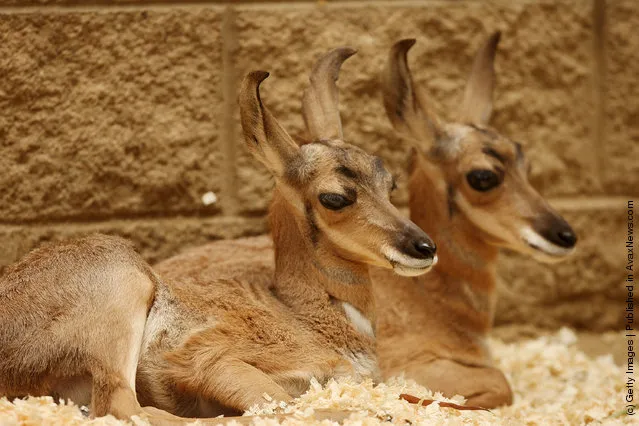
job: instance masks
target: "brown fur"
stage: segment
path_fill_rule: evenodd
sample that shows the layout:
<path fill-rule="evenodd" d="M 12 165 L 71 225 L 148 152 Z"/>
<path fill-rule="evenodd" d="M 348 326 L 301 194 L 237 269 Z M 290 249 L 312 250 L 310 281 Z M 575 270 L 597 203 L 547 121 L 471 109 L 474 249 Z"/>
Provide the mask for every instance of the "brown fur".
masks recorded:
<path fill-rule="evenodd" d="M 92 414 L 99 416 L 111 413 L 123 419 L 140 412 L 140 407 L 135 398 L 134 376 L 137 355 L 130 350 L 140 346 L 142 334 L 131 329 L 135 320 L 142 326 L 147 312 L 151 305 L 155 288 L 159 282 L 149 267 L 133 249 L 130 243 L 120 238 L 101 235 L 94 235 L 76 240 L 47 246 L 32 252 L 10 268 L 0 282 L 0 395 L 17 396 L 49 394 L 63 398 L 72 397 L 76 403 L 92 404 Z"/>
<path fill-rule="evenodd" d="M 252 239 L 210 244 L 160 263 L 156 268 L 167 284 L 159 289 L 148 323 L 138 374 L 141 401 L 183 416 L 211 416 L 230 411 L 243 411 L 264 400 L 265 393 L 277 400 L 286 401 L 306 390 L 312 377 L 324 381 L 331 377 L 378 378 L 374 338 L 349 321 L 344 303 L 348 304 L 372 325 L 375 320 L 368 265 L 394 267 L 385 254 L 385 246 L 400 247 L 405 242 L 430 241 L 424 233 L 399 214 L 389 201 L 392 179 L 376 158 L 340 140 L 323 138 L 338 133 L 337 105 L 330 101 L 304 108 L 314 112 L 305 118 L 312 121 L 317 110 L 331 119 L 316 127 L 315 142 L 298 147 L 261 102 L 258 85 L 268 76 L 263 72 L 253 72 L 246 77 L 239 97 L 246 142 L 253 153 L 276 177 L 276 189 L 269 213 L 276 255 L 274 278 L 266 272 L 273 259 L 259 240 Z M 338 66 L 353 52 L 347 49 L 336 49 L 321 59 L 315 71 L 328 75 L 313 75 L 319 91 L 328 89 L 335 83 Z M 353 204 L 335 211 L 323 206 L 320 194 L 347 194 Z M 426 272 L 432 260 L 420 259 L 422 265 L 417 272 Z"/>
<path fill-rule="evenodd" d="M 446 123 L 429 110 L 423 97 L 415 91 L 405 55 L 415 41 L 401 41 L 392 48 L 388 69 L 384 73 L 384 95 L 387 112 L 395 128 L 415 144 L 409 187 L 411 219 L 430 234 L 438 244 L 439 261 L 428 276 L 409 278 L 392 276 L 381 270 L 372 271 L 375 297 L 385 301 L 378 309 L 378 342 L 380 365 L 386 377 L 402 373 L 435 391 L 442 391 L 446 396 L 465 395 L 469 404 L 488 408 L 512 403 L 512 393 L 504 375 L 493 366 L 486 338 L 492 326 L 495 302 L 495 266 L 499 248 L 505 247 L 547 260 L 558 259 L 569 253 L 569 249 L 556 249 L 549 243 L 552 253 L 543 253 L 525 240 L 520 230 L 527 226 L 537 234 L 550 235 L 557 230 L 572 233 L 571 229 L 529 184 L 526 177 L 528 166 L 519 146 L 486 125 L 492 109 L 492 89 L 494 85 L 493 59 L 499 36 L 498 32 L 489 38 L 476 57 L 458 122 Z M 465 175 L 473 170 L 492 170 L 501 174 L 501 183 L 490 191 L 480 192 L 471 187 Z"/>
<path fill-rule="evenodd" d="M 91 416 L 96 417 L 110 414 L 123 420 L 135 415 L 146 418 L 154 425 L 171 425 L 184 420 L 157 409 L 139 406 L 136 396 L 136 371 L 147 315 L 152 305 L 156 291 L 163 286 L 149 265 L 135 252 L 131 243 L 121 238 L 97 234 L 81 238 L 49 245 L 35 250 L 10 267 L 0 281 L 0 396 L 15 397 L 50 395 L 90 407 Z"/>
<path fill-rule="evenodd" d="M 172 258 L 156 266 L 158 272 L 169 282 L 170 302 L 176 305 L 179 317 L 170 319 L 142 356 L 138 375 L 140 394 L 149 396 L 143 403 L 157 406 L 181 415 L 192 416 L 212 416 L 220 413 L 203 409 L 212 401 L 220 401 L 223 406 L 242 411 L 257 403 L 264 402 L 262 394 L 267 393 L 277 400 L 287 400 L 305 391 L 312 376 L 322 380 L 338 375 L 376 376 L 376 370 L 358 372 L 348 360 L 346 354 L 363 354 L 374 367 L 373 340 L 356 332 L 344 318 L 343 313 L 331 301 L 327 286 L 340 284 L 328 279 L 312 264 L 314 254 L 303 242 L 280 250 L 280 256 L 294 258 L 298 262 L 286 262 L 289 269 L 276 272 L 277 282 L 273 293 L 262 275 L 251 281 L 252 271 L 245 280 L 241 272 L 236 275 L 236 268 L 259 260 L 252 255 L 253 240 L 220 243 Z M 297 229 L 296 218 L 288 216 L 288 228 L 280 231 L 289 235 Z M 206 262 L 189 262 L 190 258 L 199 257 L 203 250 L 208 251 Z M 163 296 L 157 306 L 158 316 L 162 310 Z M 366 287 L 358 285 L 357 289 L 366 294 Z M 230 248 L 234 243 L 240 246 L 236 252 Z M 156 321 L 153 311 L 149 322 Z"/>
<path fill-rule="evenodd" d="M 378 159 L 339 140 L 323 140 L 325 135 L 313 135 L 318 141 L 299 148 L 260 102 L 259 85 L 267 73 L 255 72 L 246 77 L 240 96 L 242 123 L 250 150 L 275 174 L 277 185 L 270 213 L 276 250 L 275 282 L 264 266 L 274 260 L 252 242 L 238 241 L 208 246 L 163 262 L 157 267 L 167 281 L 160 281 L 146 263 L 120 238 L 97 235 L 38 249 L 7 271 L 0 283 L 0 395 L 17 396 L 51 394 L 91 406 L 92 416 L 111 414 L 123 419 L 135 414 L 149 417 L 153 424 L 174 424 L 183 420 L 156 408 L 141 408 L 136 398 L 136 386 L 142 401 L 182 415 L 213 416 L 231 410 L 242 411 L 263 400 L 264 393 L 284 402 L 306 390 L 312 376 L 322 380 L 342 375 L 378 378 L 373 336 L 361 324 L 374 324 L 374 310 L 367 264 L 398 269 L 406 273 L 425 273 L 432 264 L 434 252 L 418 253 L 416 244 L 432 244 L 424 232 L 400 215 L 388 200 L 393 181 Z M 339 48 L 324 57 L 313 80 L 318 83 L 316 95 L 335 83 L 338 67 L 353 51 Z M 323 205 L 322 194 L 340 193 L 350 197 L 350 205 L 334 211 Z M 322 101 L 325 117 L 337 112 L 337 105 Z M 317 129 L 339 133 L 326 122 Z M 335 418 L 336 413 L 326 413 L 327 418 Z"/>

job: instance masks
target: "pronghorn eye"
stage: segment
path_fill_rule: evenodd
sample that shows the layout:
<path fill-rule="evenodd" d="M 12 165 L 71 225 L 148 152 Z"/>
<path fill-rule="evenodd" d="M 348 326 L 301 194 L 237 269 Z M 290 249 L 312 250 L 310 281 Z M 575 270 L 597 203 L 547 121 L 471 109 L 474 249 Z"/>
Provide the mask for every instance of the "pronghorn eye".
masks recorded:
<path fill-rule="evenodd" d="M 466 178 L 470 186 L 474 189 L 481 192 L 485 192 L 490 190 L 499 185 L 501 182 L 500 176 L 490 170 L 473 170 L 467 174 Z"/>
<path fill-rule="evenodd" d="M 319 199 L 322 205 L 326 208 L 330 210 L 339 210 L 353 204 L 355 200 L 350 200 L 342 195 L 334 193 L 323 193 L 319 195 Z"/>

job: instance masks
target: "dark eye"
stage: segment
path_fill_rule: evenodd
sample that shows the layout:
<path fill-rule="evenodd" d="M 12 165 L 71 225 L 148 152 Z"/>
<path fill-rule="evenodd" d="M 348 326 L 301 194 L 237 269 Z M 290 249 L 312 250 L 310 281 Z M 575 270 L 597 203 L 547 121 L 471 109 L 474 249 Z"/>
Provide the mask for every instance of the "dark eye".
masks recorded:
<path fill-rule="evenodd" d="M 474 170 L 469 172 L 466 177 L 469 184 L 472 188 L 478 191 L 483 192 L 489 191 L 499 185 L 501 182 L 500 176 L 494 172 L 490 170 Z"/>
<path fill-rule="evenodd" d="M 354 201 L 349 199 L 342 195 L 334 193 L 323 193 L 319 195 L 319 199 L 322 205 L 326 208 L 330 210 L 339 210 L 344 208 L 354 203 Z"/>

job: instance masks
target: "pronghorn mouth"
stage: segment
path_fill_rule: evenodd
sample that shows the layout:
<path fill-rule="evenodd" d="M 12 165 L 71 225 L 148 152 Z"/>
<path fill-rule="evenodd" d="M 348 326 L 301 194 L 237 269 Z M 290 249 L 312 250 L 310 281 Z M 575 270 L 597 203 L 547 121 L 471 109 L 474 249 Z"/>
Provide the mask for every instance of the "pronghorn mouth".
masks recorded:
<path fill-rule="evenodd" d="M 415 276 L 423 274 L 429 271 L 437 262 L 437 254 L 434 254 L 433 257 L 418 258 L 404 253 L 396 248 L 391 246 L 384 246 L 382 254 L 396 274 L 404 276 Z"/>
<path fill-rule="evenodd" d="M 553 249 L 548 251 L 547 247 L 542 247 L 534 243 L 527 241 L 525 242 L 532 248 L 539 251 L 551 256 L 562 257 L 566 256 L 572 253 L 575 249 L 567 249 L 552 245 Z"/>
<path fill-rule="evenodd" d="M 431 259 L 419 259 L 422 265 L 417 265 L 411 262 L 410 266 L 392 259 L 386 258 L 392 267 L 393 271 L 399 275 L 404 276 L 416 276 L 424 274 L 431 270 L 436 264 L 438 260 L 437 254 Z"/>
<path fill-rule="evenodd" d="M 529 228 L 524 228 L 521 233 L 522 240 L 537 253 L 543 256 L 540 260 L 551 261 L 558 261 L 568 256 L 574 252 L 575 248 L 573 247 L 569 248 L 561 247 L 549 241 L 531 229 Z"/>

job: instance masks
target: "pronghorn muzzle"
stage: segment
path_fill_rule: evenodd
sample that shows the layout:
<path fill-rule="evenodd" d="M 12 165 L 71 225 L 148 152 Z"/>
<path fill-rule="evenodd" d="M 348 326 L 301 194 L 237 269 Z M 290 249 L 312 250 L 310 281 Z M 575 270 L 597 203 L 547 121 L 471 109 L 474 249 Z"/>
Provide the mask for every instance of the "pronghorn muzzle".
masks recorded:
<path fill-rule="evenodd" d="M 576 245 L 577 237 L 570 225 L 560 216 L 552 214 L 544 215 L 534 223 L 533 228 L 542 236 L 551 243 L 559 247 L 566 249 L 571 249 Z"/>
<path fill-rule="evenodd" d="M 436 245 L 428 235 L 415 225 L 411 223 L 406 223 L 404 227 L 403 231 L 395 242 L 394 247 L 386 251 L 385 256 L 392 266 L 395 272 L 400 275 L 409 276 L 420 275 L 430 270 L 437 263 Z"/>

